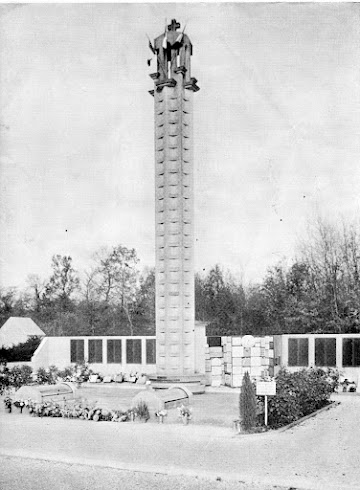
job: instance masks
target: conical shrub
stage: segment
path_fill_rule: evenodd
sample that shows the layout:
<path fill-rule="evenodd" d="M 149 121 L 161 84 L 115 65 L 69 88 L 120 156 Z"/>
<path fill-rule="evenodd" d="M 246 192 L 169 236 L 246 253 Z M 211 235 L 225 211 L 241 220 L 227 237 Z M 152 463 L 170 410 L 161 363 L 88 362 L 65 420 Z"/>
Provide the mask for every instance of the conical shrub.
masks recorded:
<path fill-rule="evenodd" d="M 256 420 L 256 396 L 254 388 L 250 379 L 249 373 L 247 371 L 243 378 L 240 395 L 240 401 L 239 405 L 240 411 L 240 417 L 241 423 L 243 428 L 247 431 L 251 430 L 255 426 Z"/>

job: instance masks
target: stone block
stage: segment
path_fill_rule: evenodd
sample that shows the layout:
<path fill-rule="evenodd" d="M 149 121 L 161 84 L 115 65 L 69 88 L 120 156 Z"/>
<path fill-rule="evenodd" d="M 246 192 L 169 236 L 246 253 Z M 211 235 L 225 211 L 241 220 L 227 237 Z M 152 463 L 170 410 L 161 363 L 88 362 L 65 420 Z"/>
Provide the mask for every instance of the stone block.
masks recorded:
<path fill-rule="evenodd" d="M 236 346 L 232 348 L 232 357 L 234 358 L 238 357 L 239 358 L 243 357 L 244 353 L 244 348 L 241 346 Z"/>
<path fill-rule="evenodd" d="M 232 370 L 232 374 L 235 375 L 243 375 L 244 373 L 243 367 L 241 366 L 233 366 Z"/>
<path fill-rule="evenodd" d="M 210 356 L 211 358 L 216 357 L 223 357 L 223 354 L 222 347 L 210 347 L 209 350 Z"/>
<path fill-rule="evenodd" d="M 207 371 L 211 371 L 211 369 L 212 365 L 211 360 L 205 360 L 205 370 Z"/>
<path fill-rule="evenodd" d="M 104 383 L 111 383 L 113 380 L 112 376 L 108 375 L 106 375 L 105 377 L 104 375 L 103 382 Z"/>
<path fill-rule="evenodd" d="M 261 366 L 259 367 L 252 366 L 250 370 L 250 376 L 253 377 L 261 377 L 263 372 L 263 368 Z"/>
<path fill-rule="evenodd" d="M 251 355 L 251 348 L 244 348 L 243 351 L 243 356 L 246 357 L 250 357 Z"/>
<path fill-rule="evenodd" d="M 273 349 L 269 349 L 269 352 L 268 357 L 270 358 L 274 358 L 274 350 Z"/>
<path fill-rule="evenodd" d="M 251 366 L 255 366 L 256 367 L 261 366 L 261 357 L 251 357 L 250 360 L 250 364 Z"/>
<path fill-rule="evenodd" d="M 251 363 L 250 361 L 250 357 L 245 357 L 247 358 L 243 358 L 243 367 L 250 367 Z"/>
<path fill-rule="evenodd" d="M 232 382 L 232 376 L 228 374 L 225 374 L 225 385 L 227 386 L 231 386 Z"/>
<path fill-rule="evenodd" d="M 254 347 L 252 348 L 251 349 L 251 357 L 260 357 L 261 355 L 261 348 L 259 347 Z"/>
<path fill-rule="evenodd" d="M 232 345 L 235 346 L 241 346 L 242 344 L 242 338 L 240 337 L 232 337 Z"/>
<path fill-rule="evenodd" d="M 264 366 L 268 366 L 269 364 L 269 359 L 265 357 L 262 357 L 261 360 L 261 365 Z"/>
<path fill-rule="evenodd" d="M 213 377 L 214 375 L 220 375 L 220 377 L 223 371 L 222 367 L 220 366 L 213 366 L 211 372 Z"/>
<path fill-rule="evenodd" d="M 214 357 L 216 358 L 212 358 L 211 361 L 212 367 L 219 366 L 221 366 L 223 363 L 224 362 L 222 358 Z"/>
<path fill-rule="evenodd" d="M 240 357 L 238 358 L 233 358 L 232 361 L 233 366 L 242 366 L 243 364 L 243 359 L 245 359 Z"/>
<path fill-rule="evenodd" d="M 231 353 L 230 352 L 226 352 L 225 356 L 224 357 L 224 362 L 229 363 L 231 363 L 232 359 Z"/>

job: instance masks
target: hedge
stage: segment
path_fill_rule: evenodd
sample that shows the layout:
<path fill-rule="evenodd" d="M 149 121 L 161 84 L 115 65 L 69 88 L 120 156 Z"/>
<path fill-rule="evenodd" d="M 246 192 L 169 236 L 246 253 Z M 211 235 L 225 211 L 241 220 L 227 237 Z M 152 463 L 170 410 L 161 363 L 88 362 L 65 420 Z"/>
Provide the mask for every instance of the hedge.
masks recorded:
<path fill-rule="evenodd" d="M 334 390 L 338 376 L 335 371 L 325 371 L 321 369 L 304 369 L 297 372 L 291 373 L 283 368 L 276 377 L 277 391 L 276 395 L 268 397 L 268 423 L 270 427 L 277 428 L 288 424 L 321 408 L 330 403 L 330 398 L 331 394 Z"/>

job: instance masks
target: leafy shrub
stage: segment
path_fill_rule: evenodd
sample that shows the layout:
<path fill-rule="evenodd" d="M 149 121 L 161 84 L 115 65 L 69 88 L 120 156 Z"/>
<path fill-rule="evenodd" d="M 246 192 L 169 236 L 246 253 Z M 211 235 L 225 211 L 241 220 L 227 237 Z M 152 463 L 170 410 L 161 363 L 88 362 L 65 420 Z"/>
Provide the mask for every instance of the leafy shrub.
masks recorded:
<path fill-rule="evenodd" d="M 37 372 L 36 375 L 36 382 L 39 384 L 56 384 L 58 378 L 58 374 L 59 370 L 55 366 L 51 366 L 47 369 L 40 367 Z"/>
<path fill-rule="evenodd" d="M 249 373 L 247 371 L 243 378 L 240 395 L 239 405 L 240 411 L 240 417 L 243 428 L 247 431 L 251 430 L 255 426 L 256 422 L 256 397 L 253 385 L 250 379 Z"/>
<path fill-rule="evenodd" d="M 68 366 L 63 369 L 58 371 L 58 378 L 59 378 L 63 381 L 71 381 L 72 379 L 75 375 L 75 367 L 71 366 Z"/>
<path fill-rule="evenodd" d="M 82 382 L 87 382 L 92 374 L 94 374 L 94 373 L 85 362 L 77 364 L 76 363 L 74 370 L 76 374 L 75 375 L 77 379 L 77 381 Z"/>
<path fill-rule="evenodd" d="M 340 383 L 340 373 L 338 369 L 332 368 L 327 368 L 326 374 L 329 382 L 332 388 L 333 393 L 338 387 Z"/>
<path fill-rule="evenodd" d="M 0 395 L 2 395 L 7 389 L 10 385 L 9 369 L 5 368 L 0 374 Z"/>
<path fill-rule="evenodd" d="M 32 367 L 25 365 L 23 366 L 15 366 L 11 369 L 5 368 L 0 374 L 0 394 L 10 387 L 19 388 L 24 385 L 30 384 L 32 381 Z"/>
<path fill-rule="evenodd" d="M 32 369 L 30 366 L 24 365 L 22 366 L 14 366 L 10 371 L 10 384 L 16 388 L 18 388 L 24 385 L 30 384 L 32 381 Z"/>
<path fill-rule="evenodd" d="M 300 371 L 292 373 L 285 370 L 281 370 L 276 377 L 277 387 L 277 394 L 268 398 L 268 422 L 271 427 L 281 427 L 315 411 L 329 403 L 330 396 L 333 390 L 333 382 L 326 371 L 319 369 L 305 369 Z"/>
<path fill-rule="evenodd" d="M 148 405 L 144 402 L 142 401 L 141 400 L 135 408 L 135 411 L 137 415 L 140 419 L 144 419 L 146 423 L 150 418 L 150 414 L 149 412 Z"/>
<path fill-rule="evenodd" d="M 58 370 L 57 376 L 63 381 L 73 381 L 84 382 L 88 381 L 91 375 L 94 374 L 93 372 L 85 362 L 80 363 L 66 367 L 62 370 Z"/>

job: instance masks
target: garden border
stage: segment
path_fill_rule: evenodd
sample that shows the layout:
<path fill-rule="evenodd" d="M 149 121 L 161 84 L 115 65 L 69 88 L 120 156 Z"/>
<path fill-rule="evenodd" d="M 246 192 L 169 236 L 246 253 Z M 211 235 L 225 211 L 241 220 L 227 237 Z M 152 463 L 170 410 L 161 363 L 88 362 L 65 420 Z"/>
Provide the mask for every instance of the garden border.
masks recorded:
<path fill-rule="evenodd" d="M 278 429 L 275 429 L 276 432 L 280 433 L 290 429 L 313 417 L 334 407 L 340 405 L 341 402 L 337 401 L 331 401 L 329 404 L 299 419 L 294 421 L 287 425 Z"/>

